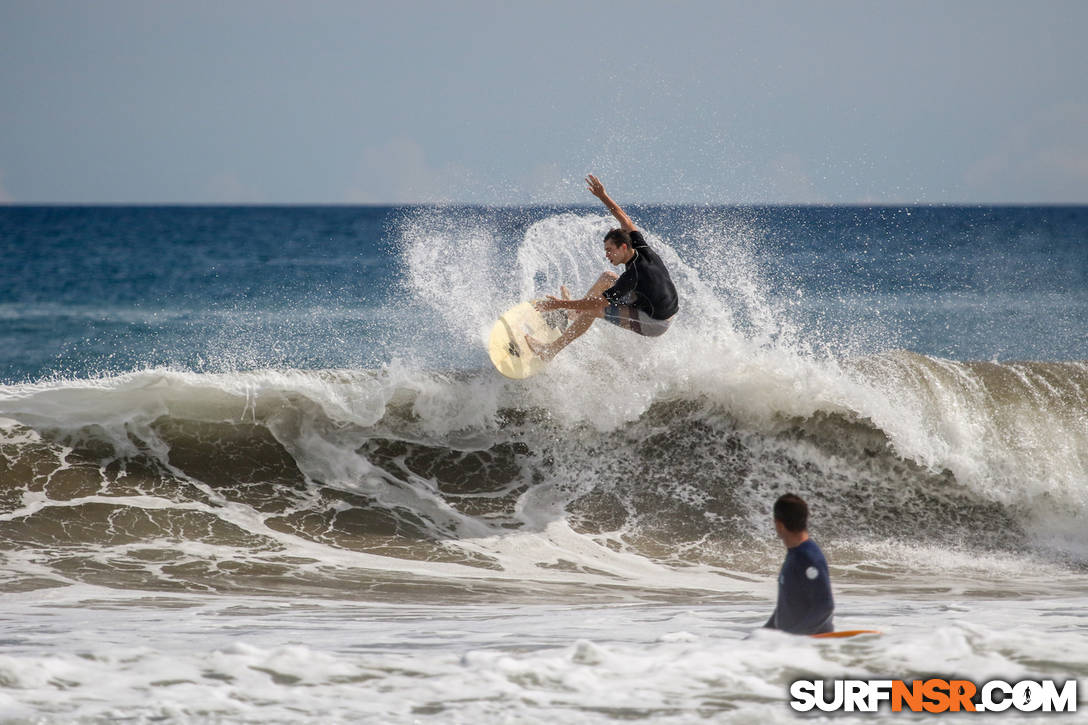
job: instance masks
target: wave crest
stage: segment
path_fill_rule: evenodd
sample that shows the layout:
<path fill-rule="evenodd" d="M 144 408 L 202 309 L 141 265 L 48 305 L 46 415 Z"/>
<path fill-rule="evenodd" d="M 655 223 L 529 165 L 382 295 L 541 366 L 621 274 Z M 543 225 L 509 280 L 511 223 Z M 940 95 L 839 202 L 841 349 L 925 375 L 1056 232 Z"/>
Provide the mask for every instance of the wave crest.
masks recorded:
<path fill-rule="evenodd" d="M 484 374 L 407 374 L 406 370 L 242 373 L 219 376 L 152 370 L 109 379 L 5 387 L 1 392 L 4 547 L 138 546 L 160 541 L 235 547 L 268 557 L 296 546 L 345 551 L 416 561 L 436 561 L 508 571 L 511 552 L 479 543 L 562 525 L 602 547 L 672 565 L 736 565 L 738 552 L 764 545 L 772 499 L 789 489 L 811 500 L 814 531 L 825 541 L 899 541 L 1011 550 L 1034 544 L 1082 562 L 1087 540 L 1074 524 L 1083 512 L 1083 428 L 1075 425 L 1088 374 L 1083 363 L 960 364 L 898 353 L 859 361 L 853 386 L 896 383 L 897 389 L 870 389 L 890 403 L 883 409 L 796 403 L 771 417 L 731 406 L 721 391 L 660 395 L 634 421 L 610 429 L 570 420 L 541 404 L 526 405 L 527 390 Z M 970 426 L 972 446 L 955 447 L 957 426 Z M 981 446 L 991 430 L 994 449 Z"/>

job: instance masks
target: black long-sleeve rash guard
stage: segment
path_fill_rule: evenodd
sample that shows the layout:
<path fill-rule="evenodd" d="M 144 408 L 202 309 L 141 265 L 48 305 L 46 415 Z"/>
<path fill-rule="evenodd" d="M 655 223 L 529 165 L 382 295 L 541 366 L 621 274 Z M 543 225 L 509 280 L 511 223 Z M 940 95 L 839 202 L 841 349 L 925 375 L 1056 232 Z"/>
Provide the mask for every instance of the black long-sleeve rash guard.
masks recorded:
<path fill-rule="evenodd" d="M 603 291 L 603 296 L 614 305 L 630 304 L 646 312 L 650 317 L 660 320 L 671 318 L 678 311 L 678 300 L 676 291 L 668 271 L 661 259 L 647 244 L 641 232 L 636 230 L 629 232 L 635 257 L 626 263 L 626 269 L 610 289 Z"/>

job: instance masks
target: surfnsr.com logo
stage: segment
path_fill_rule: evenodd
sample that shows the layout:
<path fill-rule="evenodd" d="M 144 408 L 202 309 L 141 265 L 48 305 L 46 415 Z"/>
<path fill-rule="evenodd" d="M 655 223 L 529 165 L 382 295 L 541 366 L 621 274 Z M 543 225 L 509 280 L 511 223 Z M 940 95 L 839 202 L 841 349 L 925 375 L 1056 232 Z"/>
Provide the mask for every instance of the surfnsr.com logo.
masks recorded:
<path fill-rule="evenodd" d="M 794 711 L 805 712 L 815 709 L 825 712 L 876 712 L 886 703 L 893 712 L 1002 712 L 1011 709 L 1022 712 L 1075 712 L 1077 708 L 1077 680 L 1068 680 L 1060 685 L 1054 680 L 1025 680 L 1014 683 L 994 679 L 979 685 L 967 680 L 949 680 L 932 678 L 927 680 L 797 680 L 790 685 L 790 706 Z"/>

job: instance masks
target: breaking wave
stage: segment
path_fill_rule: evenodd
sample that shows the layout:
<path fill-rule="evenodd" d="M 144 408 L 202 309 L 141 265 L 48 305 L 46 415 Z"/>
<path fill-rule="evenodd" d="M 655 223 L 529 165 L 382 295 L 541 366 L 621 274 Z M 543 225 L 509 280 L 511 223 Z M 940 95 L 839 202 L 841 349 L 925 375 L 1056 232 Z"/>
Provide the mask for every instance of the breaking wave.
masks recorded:
<path fill-rule="evenodd" d="M 316 591 L 365 586 L 376 595 L 435 573 L 485 588 L 495 581 L 653 582 L 671 587 L 693 568 L 743 578 L 774 565 L 767 539 L 770 504 L 787 489 L 809 498 L 816 535 L 831 546 L 890 541 L 982 551 L 1032 551 L 1079 567 L 1088 561 L 1088 535 L 1080 524 L 1088 511 L 1088 365 L 1083 362 L 960 363 L 899 351 L 835 355 L 791 326 L 788 305 L 766 299 L 759 256 L 742 229 L 698 229 L 685 257 L 716 260 L 710 271 L 689 266 L 664 240 L 650 238 L 671 268 L 685 303 L 668 337 L 650 341 L 601 324 L 565 351 L 542 375 L 524 382 L 506 381 L 489 369 L 452 371 L 399 359 L 374 370 L 266 370 L 212 373 L 151 369 L 92 379 L 0 386 L 0 546 L 11 563 L 8 586 L 34 588 L 75 580 L 123 587 Z M 433 308 L 441 330 L 409 329 L 427 350 L 481 345 L 491 321 L 509 304 L 569 286 L 577 292 L 600 272 L 598 243 L 609 220 L 563 213 L 533 224 L 514 250 L 480 227 L 464 231 L 433 211 L 405 219 L 401 234 L 406 295 Z M 452 267 L 444 255 L 453 245 L 475 264 Z M 366 580 L 345 578 L 344 566 L 367 570 Z M 863 333 L 843 330 L 839 343 Z"/>

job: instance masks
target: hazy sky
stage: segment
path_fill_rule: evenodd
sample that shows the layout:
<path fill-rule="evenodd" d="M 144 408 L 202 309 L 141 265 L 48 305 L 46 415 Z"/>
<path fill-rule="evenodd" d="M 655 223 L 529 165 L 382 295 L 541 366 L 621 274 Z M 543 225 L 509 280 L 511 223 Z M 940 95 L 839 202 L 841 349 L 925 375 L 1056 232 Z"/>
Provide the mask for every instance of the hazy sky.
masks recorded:
<path fill-rule="evenodd" d="M 342 2 L 267 0 L 0 0 L 0 202 L 181 202 L 358 203 L 456 201 L 489 203 L 588 202 L 581 178 L 592 170 L 622 202 L 1088 202 L 1088 1 L 968 0 L 741 2 L 544 1 Z"/>

